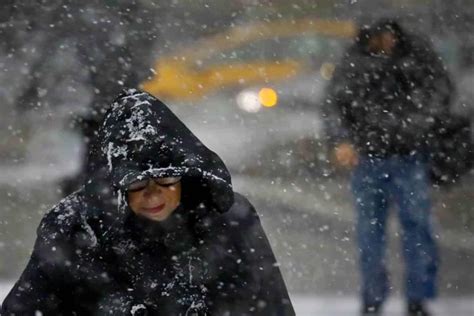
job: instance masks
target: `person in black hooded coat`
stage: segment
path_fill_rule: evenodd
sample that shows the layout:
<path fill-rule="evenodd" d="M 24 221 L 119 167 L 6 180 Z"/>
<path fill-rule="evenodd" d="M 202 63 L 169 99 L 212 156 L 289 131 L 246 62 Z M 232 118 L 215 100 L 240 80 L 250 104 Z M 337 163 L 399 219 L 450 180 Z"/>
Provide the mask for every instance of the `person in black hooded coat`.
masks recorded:
<path fill-rule="evenodd" d="M 255 209 L 243 196 L 233 191 L 230 175 L 220 158 L 202 144 L 164 104 L 147 93 L 132 89 L 125 92 L 115 100 L 99 130 L 90 154 L 86 183 L 83 188 L 68 196 L 45 215 L 39 227 L 33 252 L 25 270 L 2 304 L 2 315 L 33 315 L 37 311 L 44 315 L 289 315 L 295 314 L 279 269 Z M 157 198 L 154 205 L 147 204 L 144 210 L 137 202 L 149 201 L 144 196 Z M 163 198 L 165 190 L 175 200 Z"/>
<path fill-rule="evenodd" d="M 351 184 L 357 221 L 356 226 L 361 276 L 362 315 L 379 315 L 390 290 L 389 279 L 385 263 L 386 225 L 391 202 L 398 206 L 404 257 L 406 263 L 405 286 L 405 296 L 407 300 L 407 315 L 427 316 L 426 301 L 435 297 L 437 293 L 437 272 L 439 264 L 439 256 L 431 222 L 430 173 L 431 165 L 430 157 L 437 151 L 436 144 L 447 125 L 444 121 L 449 114 L 449 108 L 454 89 L 448 74 L 439 58 L 427 41 L 405 31 L 396 21 L 383 19 L 371 26 L 362 28 L 355 43 L 351 46 L 337 68 L 328 89 L 326 108 L 329 143 L 335 147 L 335 156 L 340 164 L 354 168 Z"/>

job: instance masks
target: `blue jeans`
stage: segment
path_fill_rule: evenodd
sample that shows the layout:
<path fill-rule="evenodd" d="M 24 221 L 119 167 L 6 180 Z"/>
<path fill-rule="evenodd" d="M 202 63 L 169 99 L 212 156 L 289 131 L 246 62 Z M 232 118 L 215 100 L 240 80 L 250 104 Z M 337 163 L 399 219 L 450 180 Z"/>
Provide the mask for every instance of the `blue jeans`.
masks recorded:
<path fill-rule="evenodd" d="M 438 265 L 438 256 L 437 249 L 433 236 L 430 214 L 431 204 L 429 193 L 430 189 L 430 181 L 428 177 L 428 164 L 419 156 L 393 156 L 386 159 L 362 157 L 353 174 L 352 188 L 355 199 L 357 218 L 357 236 L 360 259 L 360 266 L 362 277 L 362 299 L 367 304 L 381 304 L 387 296 L 389 287 L 385 263 L 386 226 L 389 204 L 392 200 L 398 205 L 398 212 L 402 231 L 401 236 L 406 269 L 405 280 L 405 286 L 406 296 L 409 301 L 418 301 L 434 297 L 436 293 L 436 276 Z"/>

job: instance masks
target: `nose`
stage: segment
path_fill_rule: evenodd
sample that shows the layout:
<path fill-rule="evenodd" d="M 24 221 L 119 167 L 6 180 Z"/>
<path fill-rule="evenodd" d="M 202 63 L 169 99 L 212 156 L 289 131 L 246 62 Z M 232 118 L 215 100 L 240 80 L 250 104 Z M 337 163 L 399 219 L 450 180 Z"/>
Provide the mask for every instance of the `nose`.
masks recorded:
<path fill-rule="evenodd" d="M 162 188 L 153 181 L 149 181 L 149 182 L 145 189 L 144 194 L 146 197 L 152 196 L 155 194 L 161 194 L 162 192 Z"/>

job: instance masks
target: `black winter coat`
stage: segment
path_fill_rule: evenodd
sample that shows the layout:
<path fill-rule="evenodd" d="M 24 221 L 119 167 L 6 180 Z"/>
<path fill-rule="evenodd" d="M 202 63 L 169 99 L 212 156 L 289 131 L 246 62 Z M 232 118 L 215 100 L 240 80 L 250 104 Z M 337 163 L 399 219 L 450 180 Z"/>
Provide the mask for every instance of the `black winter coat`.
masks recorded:
<path fill-rule="evenodd" d="M 330 142 L 351 141 L 362 154 L 384 157 L 396 154 L 406 154 L 416 151 L 425 151 L 431 147 L 442 124 L 443 117 L 449 113 L 449 105 L 453 92 L 453 85 L 439 58 L 428 43 L 422 39 L 405 33 L 397 23 L 392 21 L 383 21 L 369 28 L 361 31 L 354 45 L 349 49 L 337 68 L 328 89 L 328 97 L 325 106 Z M 392 55 L 376 55 L 368 50 L 368 38 L 378 29 L 388 26 L 397 33 L 398 43 Z"/>
<path fill-rule="evenodd" d="M 83 188 L 64 199 L 44 217 L 38 229 L 38 237 L 28 265 L 2 305 L 2 315 L 33 315 L 39 310 L 43 315 L 295 315 L 283 280 L 274 256 L 254 208 L 245 198 L 232 190 L 230 175 L 220 158 L 201 143 L 165 105 L 148 94 L 129 89 L 114 102 L 96 138 L 89 161 L 87 182 Z M 135 215 L 129 208 L 124 188 L 130 183 L 144 177 L 182 175 L 182 199 L 179 208 L 164 222 L 154 222 Z"/>

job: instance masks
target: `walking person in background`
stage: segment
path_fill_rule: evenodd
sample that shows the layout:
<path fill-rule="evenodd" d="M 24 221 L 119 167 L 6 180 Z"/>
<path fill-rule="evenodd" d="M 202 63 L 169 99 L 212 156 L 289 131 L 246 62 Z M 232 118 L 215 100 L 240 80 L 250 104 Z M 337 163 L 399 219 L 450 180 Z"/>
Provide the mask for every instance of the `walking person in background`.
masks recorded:
<path fill-rule="evenodd" d="M 109 110 L 94 140 L 88 161 L 86 180 L 82 188 L 65 198 L 44 217 L 38 229 L 38 236 L 29 263 L 0 309 L 2 315 L 190 315 L 270 315 L 293 316 L 294 312 L 281 274 L 255 209 L 244 197 L 233 191 L 230 175 L 221 159 L 201 143 L 163 103 L 146 93 L 129 89 L 116 99 Z"/>
<path fill-rule="evenodd" d="M 442 116 L 447 113 L 453 90 L 450 79 L 439 58 L 425 40 L 405 32 L 395 20 L 383 20 L 369 27 L 362 28 L 355 42 L 349 49 L 335 72 L 329 88 L 326 102 L 328 130 L 331 145 L 335 147 L 335 156 L 340 165 L 353 168 L 352 189 L 354 197 L 357 221 L 356 226 L 361 275 L 362 315 L 380 315 L 382 305 L 386 299 L 390 288 L 385 259 L 386 237 L 386 223 L 390 202 L 396 202 L 402 231 L 401 238 L 406 271 L 405 278 L 405 294 L 407 301 L 407 315 L 429 316 L 425 301 L 436 296 L 436 277 L 439 263 L 437 248 L 432 232 L 429 165 L 429 156 Z"/>

